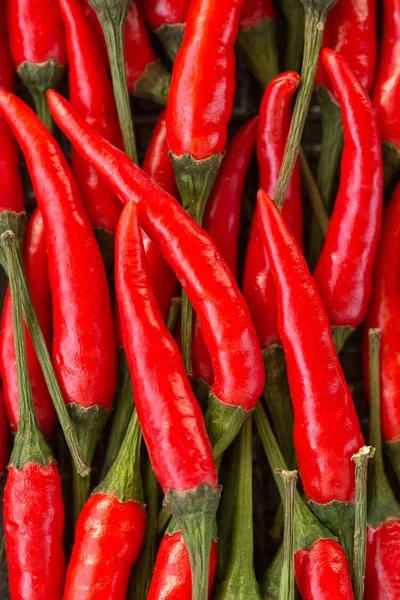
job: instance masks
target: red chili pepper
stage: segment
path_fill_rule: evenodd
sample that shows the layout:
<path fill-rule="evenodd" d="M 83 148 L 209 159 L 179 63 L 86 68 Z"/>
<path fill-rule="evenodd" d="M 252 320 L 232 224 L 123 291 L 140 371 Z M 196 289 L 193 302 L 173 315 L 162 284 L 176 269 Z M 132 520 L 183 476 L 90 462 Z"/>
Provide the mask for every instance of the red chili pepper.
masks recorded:
<path fill-rule="evenodd" d="M 291 101 L 301 79 L 295 72 L 289 72 L 277 76 L 266 89 L 260 108 L 260 117 L 257 142 L 257 155 L 260 173 L 260 187 L 272 196 L 275 187 L 283 157 L 291 120 Z M 257 205 L 254 214 L 246 257 L 243 280 L 243 293 L 250 310 L 262 348 L 266 348 L 270 345 L 279 341 L 275 284 L 261 232 L 259 208 Z M 281 212 L 298 243 L 302 246 L 303 226 L 302 200 L 299 162 L 297 161 Z"/>
<path fill-rule="evenodd" d="M 361 324 L 366 314 L 372 286 L 372 272 L 381 224 L 383 180 L 381 151 L 378 130 L 371 102 L 345 60 L 336 51 L 324 49 L 322 53 L 323 64 L 331 80 L 341 105 L 345 143 L 341 166 L 341 182 L 333 213 L 330 220 L 324 245 L 314 273 L 314 278 L 330 321 L 331 325 L 356 327 Z"/>
<path fill-rule="evenodd" d="M 174 197 L 178 197 L 178 191 L 175 180 L 173 168 L 169 156 L 169 149 L 166 125 L 166 110 L 164 109 L 160 114 L 156 125 L 153 131 L 152 136 L 148 145 L 143 163 L 142 168 L 153 180 L 157 185 Z"/>
<path fill-rule="evenodd" d="M 107 139 L 118 147 L 122 148 L 122 139 L 113 94 L 112 87 L 97 38 L 85 15 L 83 6 L 79 0 L 58 0 L 66 32 L 69 68 L 69 90 L 71 103 L 88 122 Z M 121 205 L 119 201 L 95 170 L 86 163 L 74 149 L 72 149 L 72 168 L 81 191 L 86 210 L 93 227 L 99 227 L 114 234 L 121 211 Z"/>
<path fill-rule="evenodd" d="M 62 21 L 57 2 L 53 0 L 9 0 L 8 5 L 8 25 L 11 51 L 14 63 L 21 78 L 33 97 L 38 114 L 47 127 L 51 128 L 51 120 L 46 103 L 45 94 L 46 90 L 56 86 L 61 77 L 67 62 L 65 35 Z"/>
<path fill-rule="evenodd" d="M 204 218 L 204 229 L 210 235 L 235 278 L 237 274 L 237 261 L 242 195 L 249 163 L 253 152 L 258 125 L 258 117 L 254 117 L 240 128 L 229 144 L 207 206 Z M 194 377 L 202 379 L 211 385 L 213 380 L 213 374 L 210 356 L 200 331 L 198 320 L 195 317 L 193 327 L 192 360 Z"/>
<path fill-rule="evenodd" d="M 51 348 L 52 334 L 51 294 L 49 280 L 47 260 L 46 238 L 41 212 L 37 208 L 29 221 L 25 242 L 24 253 L 25 270 L 33 301 L 42 331 L 49 349 Z M 4 397 L 8 418 L 12 431 L 16 433 L 18 426 L 18 381 L 16 367 L 11 297 L 8 289 L 5 299 L 2 316 L 0 342 L 0 366 Z M 29 333 L 25 325 L 26 348 L 29 372 L 36 417 L 40 428 L 44 436 L 48 437 L 54 428 L 57 418 L 47 386 Z"/>
<path fill-rule="evenodd" d="M 3 394 L 0 389 L 0 477 L 5 471 L 8 463 L 9 455 L 9 438 L 8 423 L 4 403 Z"/>
<path fill-rule="evenodd" d="M 232 275 L 209 237 L 174 199 L 159 188 L 129 159 L 90 128 L 60 95 L 52 91 L 48 93 L 49 104 L 58 124 L 89 163 L 96 167 L 123 202 L 135 201 L 137 205 L 140 224 L 155 242 L 185 288 L 199 318 L 201 329 L 212 359 L 215 377 L 208 411 L 209 429 L 215 455 L 223 451 L 235 436 L 248 411 L 253 409 L 262 391 L 265 378 L 262 358 L 256 334 L 247 308 Z"/>
<path fill-rule="evenodd" d="M 351 394 L 344 377 L 331 335 L 329 322 L 316 288 L 300 250 L 285 224 L 278 209 L 261 189 L 258 195 L 262 231 L 277 291 L 279 333 L 285 354 L 288 377 L 294 412 L 294 442 L 305 493 L 320 517 L 328 521 L 335 534 L 341 524 L 330 522 L 329 503 L 333 502 L 346 513 L 349 507 L 345 503 L 354 501 L 354 465 L 351 458 L 364 444 Z"/>
<path fill-rule="evenodd" d="M 177 53 L 182 43 L 186 21 L 191 2 L 190 0 L 143 0 L 142 5 L 146 19 L 152 30 L 158 35 L 166 51 L 172 62 L 174 62 Z"/>

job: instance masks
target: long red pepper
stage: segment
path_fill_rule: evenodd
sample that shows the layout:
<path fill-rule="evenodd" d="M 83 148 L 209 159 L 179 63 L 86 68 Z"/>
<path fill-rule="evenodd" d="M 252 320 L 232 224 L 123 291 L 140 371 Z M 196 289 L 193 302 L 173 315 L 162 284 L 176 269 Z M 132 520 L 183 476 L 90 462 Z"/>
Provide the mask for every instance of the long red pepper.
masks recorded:
<path fill-rule="evenodd" d="M 131 569 L 139 554 L 146 527 L 146 514 L 143 504 L 143 494 L 140 470 L 140 456 L 141 434 L 136 411 L 130 421 L 125 438 L 115 462 L 106 476 L 86 502 L 81 512 L 76 526 L 75 539 L 71 557 L 68 567 L 63 600 L 88 600 L 105 598 L 104 600 L 126 600 L 128 581 Z"/>
<path fill-rule="evenodd" d="M 385 170 L 385 181 L 388 182 L 400 166 L 400 123 L 397 100 L 400 88 L 400 67 L 398 58 L 400 51 L 400 0 L 383 0 L 383 30 L 380 42 L 380 55 L 373 95 L 373 103 L 375 107 L 383 147 Z"/>
<path fill-rule="evenodd" d="M 46 237 L 41 213 L 37 207 L 29 222 L 25 239 L 24 256 L 25 270 L 33 301 L 47 346 L 51 349 L 52 332 L 51 294 L 49 280 L 47 260 Z M 2 316 L 0 340 L 0 367 L 4 398 L 11 429 L 15 433 L 18 427 L 18 380 L 17 376 L 11 298 L 8 289 L 4 304 Z M 56 415 L 38 359 L 29 333 L 25 325 L 26 347 L 27 359 L 33 399 L 36 417 L 39 426 L 44 436 L 48 437 L 54 428 L 56 421 Z"/>
<path fill-rule="evenodd" d="M 166 108 L 160 114 L 147 148 L 145 156 L 143 161 L 142 168 L 158 186 L 165 190 L 174 197 L 178 197 L 178 191 L 175 180 L 173 168 L 168 154 L 169 148 L 166 125 Z"/>
<path fill-rule="evenodd" d="M 0 388 L 0 476 L 5 472 L 8 462 L 10 450 L 9 447 L 9 437 L 8 424 L 3 395 L 3 394 Z"/>
<path fill-rule="evenodd" d="M 60 95 L 52 91 L 48 93 L 49 104 L 58 124 L 85 158 L 96 167 L 123 202 L 134 201 L 137 205 L 140 224 L 155 242 L 185 288 L 197 314 L 203 335 L 211 356 L 214 373 L 214 382 L 209 399 L 207 419 L 209 433 L 216 457 L 222 452 L 234 438 L 242 423 L 254 407 L 262 391 L 265 378 L 261 354 L 256 334 L 246 305 L 229 270 L 209 236 L 193 221 L 180 204 L 155 184 L 121 152 L 106 141 L 89 127 Z"/>
<path fill-rule="evenodd" d="M 364 319 L 367 310 L 372 287 L 372 272 L 381 224 L 383 182 L 382 159 L 378 129 L 371 102 L 359 82 L 342 56 L 333 50 L 322 49 L 322 61 L 332 83 L 341 106 L 345 142 L 341 166 L 341 181 L 333 213 L 330 220 L 324 245 L 314 273 L 314 279 L 332 326 L 354 328 L 358 327 Z"/>
<path fill-rule="evenodd" d="M 195 399 L 185 372 L 178 348 L 166 328 L 155 297 L 146 268 L 135 204 L 131 202 L 125 206 L 118 226 L 116 241 L 116 287 L 120 311 L 123 339 L 131 374 L 136 408 L 154 472 L 165 494 L 165 500 L 179 524 L 189 552 L 193 579 L 193 599 L 207 599 L 209 555 L 219 497 L 218 478 L 200 407 Z M 148 378 L 149 368 L 153 377 Z"/>
<path fill-rule="evenodd" d="M 263 190 L 259 190 L 258 198 L 263 236 L 275 282 L 277 293 L 279 332 L 285 354 L 288 377 L 294 412 L 294 442 L 304 490 L 318 516 L 329 524 L 331 531 L 348 537 L 351 531 L 351 505 L 354 498 L 354 465 L 350 459 L 364 444 L 355 408 L 338 359 L 330 330 L 329 322 L 316 288 L 300 250 L 285 224 L 278 210 Z"/>
<path fill-rule="evenodd" d="M 61 485 L 61 479 L 50 450 L 38 427 L 34 413 L 25 348 L 19 280 L 17 278 L 17 252 L 14 236 L 10 231 L 2 235 L 2 241 L 7 247 L 6 252 L 12 299 L 15 347 L 17 363 L 19 398 L 19 424 L 10 463 L 4 494 L 4 527 L 10 591 L 13 600 L 38 599 L 49 597 L 55 600 L 61 600 L 65 567 L 63 544 L 64 512 Z"/>
<path fill-rule="evenodd" d="M 239 129 L 229 144 L 207 206 L 204 218 L 204 229 L 214 241 L 219 251 L 235 278 L 237 274 L 238 247 L 242 197 L 247 171 L 254 148 L 258 125 L 258 117 L 254 117 Z M 198 321 L 195 316 L 193 327 L 192 363 L 194 377 L 202 379 L 210 385 L 212 385 L 213 375 L 211 363 L 208 351 L 201 334 Z"/>
<path fill-rule="evenodd" d="M 26 159 L 36 197 L 42 214 L 46 233 L 50 283 L 52 293 L 54 334 L 52 353 L 56 371 L 71 415 L 77 426 L 78 435 L 85 452 L 91 460 L 97 440 L 111 405 L 117 378 L 116 350 L 107 281 L 100 252 L 82 202 L 79 190 L 65 158 L 49 133 L 30 109 L 20 100 L 8 92 L 0 91 L 0 108 L 15 133 Z M 76 504 L 83 503 L 89 480 L 76 479 L 80 486 L 82 497 Z M 90 303 L 88 299 L 96 296 L 96 302 Z"/>
<path fill-rule="evenodd" d="M 182 43 L 186 21 L 191 2 L 190 0 L 143 0 L 142 4 L 146 19 L 151 28 L 160 39 L 169 58 L 174 62 L 178 51 Z"/>
<path fill-rule="evenodd" d="M 45 94 L 48 89 L 56 86 L 61 77 L 67 62 L 65 36 L 61 17 L 57 2 L 53 0 L 9 0 L 8 4 L 8 25 L 12 57 L 18 73 L 31 94 L 33 98 L 37 112 L 47 128 L 51 128 L 51 120 L 46 101 Z"/>

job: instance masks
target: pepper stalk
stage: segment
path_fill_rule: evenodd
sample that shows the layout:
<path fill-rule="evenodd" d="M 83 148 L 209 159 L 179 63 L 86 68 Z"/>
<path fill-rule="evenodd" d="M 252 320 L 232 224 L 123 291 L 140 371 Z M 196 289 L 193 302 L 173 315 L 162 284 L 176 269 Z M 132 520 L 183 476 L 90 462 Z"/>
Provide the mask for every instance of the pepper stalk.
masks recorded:
<path fill-rule="evenodd" d="M 283 559 L 283 566 L 281 575 L 279 600 L 294 600 L 295 594 L 294 565 L 294 522 L 295 500 L 295 495 L 297 479 L 297 471 L 287 471 L 279 468 L 276 473 L 282 477 L 284 484 L 285 492 L 284 515 Z"/>

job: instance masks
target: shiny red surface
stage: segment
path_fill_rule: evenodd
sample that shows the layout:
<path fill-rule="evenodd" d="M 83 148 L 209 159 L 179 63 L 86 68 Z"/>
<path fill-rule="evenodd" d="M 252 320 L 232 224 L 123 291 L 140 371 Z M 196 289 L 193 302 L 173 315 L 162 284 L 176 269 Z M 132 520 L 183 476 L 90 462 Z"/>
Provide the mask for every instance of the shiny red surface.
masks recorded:
<path fill-rule="evenodd" d="M 350 457 L 364 444 L 352 397 L 344 376 L 332 339 L 329 322 L 316 287 L 300 249 L 285 224 L 279 211 L 265 193 L 261 189 L 258 194 L 262 230 L 277 290 L 279 332 L 285 354 L 288 377 L 294 412 L 294 441 L 304 490 L 309 499 L 322 504 L 335 500 L 349 501 L 354 499 L 354 464 Z"/>
<path fill-rule="evenodd" d="M 399 59 L 400 51 L 400 0 L 383 0 L 383 27 L 382 38 L 380 42 L 380 55 L 373 95 L 373 101 L 376 111 L 379 129 L 382 141 L 392 143 L 400 151 L 400 119 L 398 98 L 400 93 L 400 63 Z"/>
<path fill-rule="evenodd" d="M 131 201 L 124 209 L 117 229 L 115 278 L 124 346 L 130 369 L 137 413 L 154 472 L 165 493 L 169 489 L 185 491 L 205 483 L 213 487 L 217 486 L 218 478 L 201 410 L 192 392 L 178 347 L 167 330 L 154 293 L 146 267 L 145 258 L 136 212 L 136 205 Z"/>
<path fill-rule="evenodd" d="M 130 6 L 124 28 L 125 54 L 125 59 L 127 80 L 129 89 L 132 91 L 139 78 L 143 75 L 148 64 L 154 63 L 158 60 L 152 48 L 145 22 L 142 8 L 138 0 L 134 0 Z"/>
<path fill-rule="evenodd" d="M 365 332 L 370 328 L 379 328 L 381 332 L 380 353 L 381 417 L 383 439 L 388 442 L 400 440 L 400 365 L 399 361 L 400 347 L 400 186 L 398 186 L 385 210 L 382 225 L 373 277 L 372 295 L 366 321 Z M 367 380 L 369 371 L 368 342 L 364 340 L 364 373 Z"/>
<path fill-rule="evenodd" d="M 189 153 L 197 160 L 207 158 L 224 150 L 227 138 L 227 126 L 232 110 L 236 82 L 234 46 L 236 39 L 243 0 L 192 0 L 186 24 L 184 40 L 176 58 L 174 65 L 167 109 L 167 129 L 170 148 L 173 153 L 178 156 Z"/>
<path fill-rule="evenodd" d="M 169 155 L 169 149 L 166 125 L 166 109 L 162 109 L 148 145 L 142 167 L 143 171 L 149 175 L 157 185 L 166 191 L 171 195 L 177 198 L 179 193 L 176 185 L 173 167 Z"/>
<path fill-rule="evenodd" d="M 340 185 L 324 243 L 314 274 L 314 278 L 330 321 L 331 325 L 349 325 L 355 328 L 359 326 L 365 317 L 372 289 L 372 272 L 378 241 L 381 223 L 383 184 L 383 173 L 381 147 L 377 125 L 370 100 L 345 61 L 340 55 L 331 50 L 323 49 L 322 60 L 334 86 L 341 107 L 344 135 L 344 148 L 342 156 Z"/>
<path fill-rule="evenodd" d="M 64 513 L 61 484 L 61 478 L 55 465 L 52 461 L 46 468 L 32 462 L 27 464 L 19 470 L 10 465 L 4 492 L 4 530 L 9 579 L 9 589 L 12 600 L 41 600 L 45 599 L 59 600 L 63 599 L 63 590 L 65 567 L 65 561 L 63 545 Z"/>
<path fill-rule="evenodd" d="M 261 104 L 257 143 L 257 153 L 260 175 L 260 186 L 272 197 L 283 157 L 291 120 L 291 101 L 301 79 L 295 72 L 287 72 L 278 76 L 270 83 L 265 92 Z M 257 205 L 254 214 L 246 256 L 243 279 L 243 293 L 250 310 L 262 348 L 279 341 L 276 294 L 274 280 L 263 240 L 259 222 L 260 218 Z M 302 246 L 303 228 L 303 218 L 300 170 L 299 163 L 297 160 L 284 202 L 282 213 L 297 242 Z"/>
<path fill-rule="evenodd" d="M 264 19 L 274 19 L 275 15 L 275 12 L 272 0 L 244 0 L 240 18 L 239 28 L 244 29 L 252 27 L 256 25 Z"/>
<path fill-rule="evenodd" d="M 376 14 L 377 0 L 338 0 L 337 4 L 329 11 L 324 34 L 323 46 L 334 50 L 342 55 L 366 91 L 370 93 L 374 80 L 377 55 Z M 337 95 L 337 90 L 333 88 L 332 83 L 325 71 L 322 62 L 320 60 L 316 78 L 316 85 L 323 84 L 333 93 L 334 90 Z"/>
<path fill-rule="evenodd" d="M 254 148 L 258 125 L 258 117 L 254 117 L 241 127 L 232 139 L 228 147 L 206 208 L 203 225 L 206 232 L 210 235 L 235 278 L 237 274 L 237 260 L 242 197 L 247 171 Z M 194 378 L 201 378 L 211 385 L 213 381 L 213 374 L 210 356 L 201 334 L 196 317 L 193 332 L 192 359 Z"/>
<path fill-rule="evenodd" d="M 146 19 L 152 29 L 155 30 L 165 24 L 185 24 L 191 3 L 191 0 L 143 0 L 142 3 L 143 8 Z"/>
<path fill-rule="evenodd" d="M 380 525 L 377 529 L 367 528 L 367 548 L 365 578 L 365 587 L 364 600 L 397 600 L 400 596 L 400 579 L 399 575 L 400 557 L 400 521 L 396 519 L 392 519 Z"/>
<path fill-rule="evenodd" d="M 0 213 L 7 209 L 18 213 L 24 211 L 24 206 L 22 184 L 19 172 L 19 159 L 18 146 L 15 139 L 4 118 L 0 114 L 0 179 L 1 183 L 0 190 Z M 14 91 L 14 67 L 10 52 L 8 36 L 6 15 L 7 5 L 5 2 L 0 2 L 0 86 L 10 91 Z"/>
<path fill-rule="evenodd" d="M 26 160 L 36 198 L 42 214 L 46 233 L 50 283 L 52 294 L 54 335 L 52 352 L 54 364 L 66 402 L 74 402 L 86 408 L 97 404 L 107 409 L 111 407 L 117 379 L 116 349 L 108 288 L 102 257 L 84 208 L 78 187 L 65 158 L 55 141 L 33 112 L 17 97 L 0 89 L 0 107 L 18 139 Z"/>
<path fill-rule="evenodd" d="M 96 34 L 85 14 L 83 3 L 79 0 L 58 0 L 65 27 L 67 44 L 69 69 L 69 93 L 71 103 L 87 121 L 93 127 L 116 146 L 122 148 L 122 139 L 114 99 L 112 86 Z M 121 203 L 105 182 L 101 179 L 96 170 L 85 162 L 73 148 L 72 153 L 72 168 L 80 189 L 87 213 L 93 227 L 101 227 L 110 232 L 115 232 L 119 216 L 121 212 Z"/>
<path fill-rule="evenodd" d="M 126 600 L 128 581 L 131 569 L 139 554 L 146 529 L 146 513 L 143 507 L 136 502 L 130 501 L 122 503 L 112 494 L 95 493 L 87 500 L 79 516 L 76 528 L 75 537 L 71 558 L 68 567 L 63 600 Z"/>
<path fill-rule="evenodd" d="M 52 59 L 62 66 L 66 66 L 67 60 L 65 34 L 58 4 L 55 0 L 8 0 L 8 23 L 11 51 L 14 63 L 17 68 L 23 62 L 42 63 Z"/>
<path fill-rule="evenodd" d="M 163 538 L 160 545 L 157 556 L 150 588 L 148 593 L 147 600 L 192 600 L 192 580 L 189 556 L 181 533 L 177 532 L 172 535 L 166 533 Z M 209 592 L 210 594 L 216 570 L 216 544 L 213 540 L 210 553 L 209 576 Z"/>
<path fill-rule="evenodd" d="M 3 395 L 0 389 L 0 474 L 3 474 L 6 469 L 8 463 L 9 455 L 9 438 L 8 423 L 4 403 Z"/>
<path fill-rule="evenodd" d="M 329 539 L 321 539 L 313 544 L 310 550 L 303 550 L 295 553 L 295 575 L 297 586 L 303 600 L 353 600 L 353 593 L 348 563 L 346 555 L 343 549 L 336 541 Z"/>
<path fill-rule="evenodd" d="M 47 260 L 46 237 L 41 213 L 37 207 L 30 220 L 26 233 L 24 249 L 24 261 L 26 274 L 37 316 L 49 351 L 51 351 L 52 337 L 52 317 L 51 296 Z M 17 376 L 11 296 L 7 289 L 2 315 L 0 339 L 0 368 L 5 404 L 11 429 L 14 433 L 18 430 L 19 407 L 18 382 Z M 44 436 L 48 438 L 56 423 L 57 419 L 54 407 L 28 330 L 25 325 L 26 350 L 30 380 L 36 417 L 40 428 Z"/>
<path fill-rule="evenodd" d="M 215 377 L 212 390 L 223 403 L 241 406 L 247 410 L 251 410 L 259 398 L 263 388 L 265 378 L 264 367 L 258 340 L 247 307 L 234 279 L 212 240 L 191 218 L 179 203 L 158 187 L 128 158 L 91 129 L 59 94 L 51 90 L 47 97 L 54 117 L 59 125 L 86 160 L 95 166 L 124 203 L 133 200 L 137 205 L 140 225 L 155 242 L 185 288 L 199 320 L 204 338 L 212 358 Z"/>

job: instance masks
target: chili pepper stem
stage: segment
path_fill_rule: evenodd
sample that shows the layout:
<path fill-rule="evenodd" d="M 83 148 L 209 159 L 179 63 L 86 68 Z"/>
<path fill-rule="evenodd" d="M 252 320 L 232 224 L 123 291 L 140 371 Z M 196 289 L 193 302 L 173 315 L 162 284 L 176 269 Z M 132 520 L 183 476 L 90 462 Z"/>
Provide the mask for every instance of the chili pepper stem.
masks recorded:
<path fill-rule="evenodd" d="M 280 583 L 283 564 L 283 544 L 281 544 L 272 562 L 264 573 L 261 580 L 260 589 L 263 600 L 279 600 L 280 587 Z"/>
<path fill-rule="evenodd" d="M 168 490 L 165 495 L 165 500 L 181 531 L 189 554 L 192 574 L 192 600 L 208 600 L 209 557 L 212 540 L 216 532 L 216 521 L 215 517 L 219 502 L 220 494 L 220 489 L 212 487 L 206 484 L 202 485 L 192 490 L 186 491 Z"/>
<path fill-rule="evenodd" d="M 301 76 L 301 82 L 293 113 L 293 116 L 283 159 L 274 194 L 274 201 L 280 210 L 282 208 L 298 153 L 305 122 L 313 90 L 320 49 L 322 42 L 325 23 L 328 11 L 336 2 L 336 0 L 302 0 L 305 7 L 305 38 L 303 62 Z"/>
<path fill-rule="evenodd" d="M 304 151 L 300 145 L 299 154 L 302 174 L 308 197 L 310 201 L 313 211 L 313 217 L 315 217 L 319 230 L 324 238 L 326 234 L 329 223 L 329 218 L 324 205 L 323 199 L 305 155 Z"/>
<path fill-rule="evenodd" d="M 386 188 L 391 182 L 395 174 L 400 168 L 400 153 L 399 149 L 392 144 L 386 142 L 382 144 L 383 161 L 384 167 L 384 187 Z"/>
<path fill-rule="evenodd" d="M 163 106 L 167 106 L 168 94 L 170 85 L 171 77 L 170 73 L 164 67 L 161 62 L 157 61 L 147 65 L 144 72 L 133 85 L 133 92 L 135 96 L 145 99 L 148 99 Z"/>
<path fill-rule="evenodd" d="M 355 502 L 343 502 L 335 500 L 325 504 L 319 504 L 309 499 L 309 506 L 317 517 L 334 535 L 338 537 L 340 542 L 348 557 L 350 566 L 352 563 L 354 531 L 354 526 Z"/>
<path fill-rule="evenodd" d="M 213 450 L 214 459 L 218 459 L 236 436 L 245 420 L 246 420 L 251 413 L 238 406 L 234 406 L 223 403 L 212 393 L 210 392 L 207 410 L 205 416 L 206 425 Z"/>
<path fill-rule="evenodd" d="M 354 328 L 350 326 L 346 325 L 347 326 L 332 326 L 331 329 L 333 339 L 337 353 L 339 355 L 347 340 L 352 334 L 354 332 Z"/>
<path fill-rule="evenodd" d="M 299 72 L 304 43 L 304 9 L 300 2 L 293 2 L 293 0 L 281 0 L 281 5 L 287 24 L 286 48 L 285 52 L 283 68 L 284 71 L 292 71 Z"/>
<path fill-rule="evenodd" d="M 184 23 L 180 24 L 171 24 L 165 23 L 158 28 L 154 32 L 159 38 L 167 55 L 172 63 L 174 63 L 177 54 L 182 44 L 184 35 L 185 25 Z"/>
<path fill-rule="evenodd" d="M 283 549 L 284 554 L 283 559 L 283 567 L 281 576 L 279 600 L 294 600 L 295 591 L 294 568 L 294 521 L 295 495 L 297 479 L 297 471 L 288 471 L 278 468 L 277 473 L 283 479 L 285 492 L 284 513 L 284 526 Z"/>
<path fill-rule="evenodd" d="M 366 555 L 367 519 L 367 476 L 368 460 L 373 457 L 375 453 L 375 449 L 370 446 L 364 446 L 352 458 L 356 465 L 356 469 L 355 473 L 356 481 L 355 516 L 353 563 L 354 595 L 355 600 L 363 600 L 364 594 L 364 586 Z"/>
<path fill-rule="evenodd" d="M 217 554 L 217 568 L 216 579 L 220 584 L 224 580 L 229 561 L 231 545 L 231 536 L 233 519 L 235 508 L 235 503 L 234 501 L 236 488 L 237 470 L 238 469 L 236 453 L 234 451 L 230 457 L 230 463 L 226 478 L 223 482 L 223 491 L 217 514 L 218 537 Z M 227 459 L 227 454 L 225 454 L 223 460 Z"/>
<path fill-rule="evenodd" d="M 276 48 L 275 31 L 275 20 L 270 18 L 264 18 L 260 22 L 253 26 L 239 30 L 236 42 L 236 47 L 238 54 L 259 83 L 265 89 L 271 80 L 278 74 L 279 70 Z"/>

